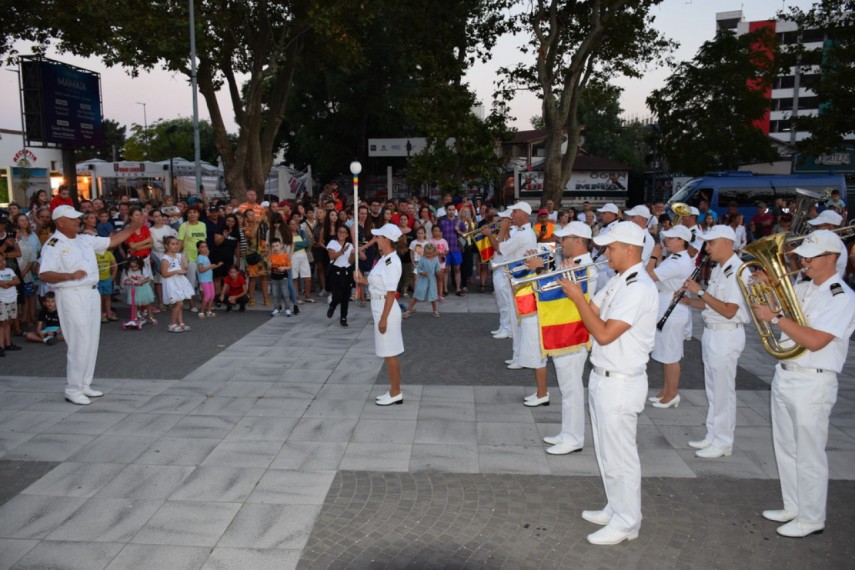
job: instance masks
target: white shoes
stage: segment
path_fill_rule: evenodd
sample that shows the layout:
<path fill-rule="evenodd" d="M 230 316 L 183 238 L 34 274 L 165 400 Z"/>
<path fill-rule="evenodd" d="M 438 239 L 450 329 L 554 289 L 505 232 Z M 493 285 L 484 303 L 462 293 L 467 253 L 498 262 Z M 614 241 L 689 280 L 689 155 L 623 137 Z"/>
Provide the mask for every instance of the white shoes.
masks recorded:
<path fill-rule="evenodd" d="M 500 333 L 501 331 L 502 333 L 502 328 L 491 331 L 490 332 L 491 335 L 495 335 Z"/>
<path fill-rule="evenodd" d="M 824 523 L 811 523 L 799 520 L 800 519 L 795 519 L 776 529 L 777 533 L 782 536 L 793 538 L 803 538 L 813 534 L 821 534 L 824 529 Z"/>
<path fill-rule="evenodd" d="M 78 405 L 87 405 L 91 404 L 91 400 L 89 398 L 82 394 L 74 396 L 69 396 L 67 393 L 65 396 L 65 400 L 71 403 Z"/>
<path fill-rule="evenodd" d="M 656 403 L 660 401 L 660 398 L 657 396 L 653 396 L 648 398 L 648 401 L 652 403 Z"/>
<path fill-rule="evenodd" d="M 638 531 L 621 531 L 608 526 L 605 527 L 596 532 L 589 535 L 587 537 L 588 542 L 595 545 L 615 545 L 627 540 L 635 540 L 638 536 Z"/>
<path fill-rule="evenodd" d="M 510 363 L 512 364 L 507 365 L 507 369 L 512 370 L 519 370 L 524 368 L 518 364 L 514 363 Z"/>
<path fill-rule="evenodd" d="M 514 363 L 513 357 L 512 359 L 508 359 L 503 362 L 507 365 L 509 365 Z"/>
<path fill-rule="evenodd" d="M 524 400 L 524 405 L 528 407 L 547 406 L 549 405 L 549 394 L 547 393 L 544 397 L 540 398 L 536 397 L 531 399 Z"/>
<path fill-rule="evenodd" d="M 546 452 L 551 455 L 564 455 L 581 451 L 584 448 L 580 445 L 565 443 L 561 442 L 546 449 Z"/>
<path fill-rule="evenodd" d="M 611 519 L 611 515 L 603 510 L 586 510 L 582 512 L 582 518 L 587 521 L 597 525 L 604 526 L 608 524 Z"/>
<path fill-rule="evenodd" d="M 722 448 L 711 446 L 706 447 L 695 452 L 695 456 L 701 458 L 710 459 L 714 459 L 723 457 L 727 457 L 732 455 L 732 448 Z"/>
<path fill-rule="evenodd" d="M 710 447 L 712 443 L 712 441 L 705 438 L 701 440 L 688 441 L 688 445 L 693 448 L 701 450 Z"/>
<path fill-rule="evenodd" d="M 507 332 L 500 332 L 498 333 L 493 335 L 494 340 L 495 339 L 506 339 L 511 338 L 511 334 Z"/>
<path fill-rule="evenodd" d="M 554 446 L 562 443 L 562 439 L 559 434 L 555 436 L 545 436 L 543 439 L 544 442 L 550 445 Z"/>
<path fill-rule="evenodd" d="M 536 398 L 537 397 L 536 392 L 524 397 L 524 401 L 528 401 Z"/>
<path fill-rule="evenodd" d="M 387 392 L 381 396 L 376 399 L 375 404 L 381 406 L 386 406 L 394 404 L 403 404 L 403 394 L 401 391 L 397 396 L 392 396 Z"/>
<path fill-rule="evenodd" d="M 656 408 L 660 408 L 664 409 L 673 407 L 678 408 L 681 398 L 679 394 L 668 402 L 663 404 L 660 399 L 652 403 L 652 406 Z"/>
<path fill-rule="evenodd" d="M 768 520 L 776 522 L 785 523 L 789 522 L 797 518 L 797 514 L 785 509 L 779 510 L 767 510 L 763 511 L 762 516 Z"/>
<path fill-rule="evenodd" d="M 84 388 L 83 393 L 86 396 L 90 398 L 95 398 L 103 396 L 103 392 L 90 388 Z"/>

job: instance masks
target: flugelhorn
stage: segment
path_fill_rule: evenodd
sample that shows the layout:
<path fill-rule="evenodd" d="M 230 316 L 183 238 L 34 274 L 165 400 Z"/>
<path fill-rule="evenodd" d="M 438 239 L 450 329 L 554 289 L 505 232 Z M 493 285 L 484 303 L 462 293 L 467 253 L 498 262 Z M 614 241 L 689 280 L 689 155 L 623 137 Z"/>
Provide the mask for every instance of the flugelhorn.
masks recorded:
<path fill-rule="evenodd" d="M 491 270 L 502 269 L 534 257 L 544 256 L 544 263 L 551 262 L 554 258 L 557 243 L 539 243 L 537 251 L 530 253 L 519 258 L 499 262 L 491 261 L 490 266 Z"/>
<path fill-rule="evenodd" d="M 567 278 L 576 283 L 588 281 L 594 277 L 587 270 L 591 268 L 605 265 L 609 262 L 605 259 L 604 261 L 562 268 L 536 275 L 524 277 L 519 279 L 511 278 L 511 283 L 512 287 L 515 291 L 527 284 L 532 283 L 535 290 L 539 292 L 543 292 L 553 290 L 561 287 L 557 280 L 554 280 L 541 286 L 539 284 L 540 281 L 554 278 Z M 578 277 L 577 272 L 585 270 L 586 274 L 582 277 Z"/>
<path fill-rule="evenodd" d="M 481 233 L 482 229 L 485 227 L 489 227 L 493 232 L 497 231 L 500 222 L 494 222 L 484 226 L 476 228 L 465 233 L 460 236 L 463 239 L 468 239 L 473 237 Z"/>

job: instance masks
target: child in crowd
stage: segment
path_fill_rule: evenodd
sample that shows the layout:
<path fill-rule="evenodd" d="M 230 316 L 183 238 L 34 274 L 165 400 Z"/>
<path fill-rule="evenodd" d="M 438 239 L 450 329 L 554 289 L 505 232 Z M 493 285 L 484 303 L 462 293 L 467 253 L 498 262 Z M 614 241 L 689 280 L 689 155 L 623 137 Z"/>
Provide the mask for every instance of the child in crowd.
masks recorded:
<path fill-rule="evenodd" d="M 272 251 L 270 256 L 271 276 L 274 309 L 270 314 L 274 317 L 284 312 L 285 316 L 288 317 L 292 316 L 290 291 L 288 283 L 291 266 L 290 256 L 285 252 L 282 242 L 279 238 L 272 238 L 271 243 Z"/>
<path fill-rule="evenodd" d="M 427 243 L 424 247 L 424 253 L 416 265 L 416 272 L 417 278 L 413 296 L 410 301 L 409 306 L 403 317 L 408 318 L 414 312 L 417 301 L 431 301 L 434 317 L 439 317 L 437 300 L 438 296 L 437 291 L 437 277 L 440 273 L 436 246 L 432 243 Z"/>
<path fill-rule="evenodd" d="M 112 321 L 118 320 L 118 316 L 112 310 L 112 304 L 113 284 L 116 278 L 118 269 L 115 257 L 110 250 L 106 250 L 103 254 L 96 254 L 99 271 L 99 277 L 98 290 L 101 297 L 101 322 L 106 323 Z"/>
<path fill-rule="evenodd" d="M 114 227 L 110 219 L 110 215 L 109 211 L 105 209 L 100 209 L 97 214 L 98 220 L 96 227 L 97 236 L 102 237 L 109 237 L 114 230 Z"/>
<path fill-rule="evenodd" d="M 127 267 L 122 278 L 122 283 L 126 292 L 126 301 L 128 305 L 135 308 L 132 318 L 136 317 L 137 312 L 148 313 L 155 300 L 154 293 L 150 283 L 151 278 L 147 276 L 143 265 L 146 261 L 142 258 L 136 257 L 130 257 L 127 263 Z M 155 319 L 148 314 L 152 323 L 157 324 Z"/>
<path fill-rule="evenodd" d="M 7 261 L 5 255 L 0 255 L 0 357 L 5 357 L 5 351 L 15 351 L 21 348 L 11 343 L 11 324 L 13 320 L 17 318 L 17 286 L 21 283 L 13 270 L 6 265 Z"/>
<path fill-rule="evenodd" d="M 164 239 L 166 252 L 161 262 L 161 269 L 163 293 L 163 300 L 166 305 L 173 305 L 172 310 L 171 322 L 168 328 L 169 332 L 182 333 L 192 329 L 183 322 L 183 301 L 191 298 L 194 293 L 192 286 L 186 277 L 187 270 L 183 257 L 180 252 L 181 243 L 177 238 L 170 236 Z"/>
<path fill-rule="evenodd" d="M 51 291 L 46 293 L 43 303 L 43 308 L 40 310 L 37 321 L 37 326 L 35 332 L 26 332 L 26 339 L 31 342 L 42 343 L 51 346 L 58 341 L 64 341 L 60 325 L 60 322 L 56 306 L 55 292 Z"/>
<path fill-rule="evenodd" d="M 230 312 L 235 303 L 240 306 L 239 311 L 244 312 L 248 299 L 248 285 L 246 280 L 236 267 L 232 266 L 227 275 L 223 280 L 223 285 L 219 296 L 220 302 L 225 302 L 227 307 L 225 312 Z"/>
<path fill-rule="evenodd" d="M 214 282 L 213 270 L 222 266 L 223 262 L 212 264 L 210 260 L 210 255 L 209 248 L 206 241 L 201 240 L 196 243 L 198 255 L 196 263 L 198 268 L 198 281 L 202 298 L 201 308 L 198 314 L 198 318 L 213 317 L 217 316 L 212 309 L 216 294 Z"/>
<path fill-rule="evenodd" d="M 439 261 L 440 275 L 437 285 L 438 297 L 438 301 L 443 301 L 445 293 L 446 273 L 446 255 L 448 254 L 449 248 L 447 241 L 442 236 L 442 230 L 438 224 L 433 226 L 432 231 L 432 242 L 435 246 Z"/>

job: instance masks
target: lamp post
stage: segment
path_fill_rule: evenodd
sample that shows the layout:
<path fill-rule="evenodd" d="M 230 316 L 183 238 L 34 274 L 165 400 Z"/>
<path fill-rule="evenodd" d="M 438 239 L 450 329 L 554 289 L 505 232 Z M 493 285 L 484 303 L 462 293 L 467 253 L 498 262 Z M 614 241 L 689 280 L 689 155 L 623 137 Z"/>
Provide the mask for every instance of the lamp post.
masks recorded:
<path fill-rule="evenodd" d="M 174 187 L 174 146 L 171 136 L 178 130 L 178 126 L 174 124 L 167 128 L 165 132 L 167 136 L 170 151 L 169 168 L 169 175 L 170 179 L 169 188 L 170 193 L 173 198 L 177 197 Z"/>
<path fill-rule="evenodd" d="M 147 111 L 145 102 L 136 102 L 136 104 L 143 106 L 144 116 L 144 135 L 146 146 L 146 160 L 148 160 L 150 152 L 150 144 L 147 126 Z"/>
<path fill-rule="evenodd" d="M 354 211 L 355 223 L 353 224 L 354 234 L 354 247 L 358 251 L 359 244 L 358 243 L 358 212 L 359 208 L 358 197 L 358 187 L 359 175 L 362 171 L 362 167 L 361 163 L 357 161 L 353 161 L 350 165 L 350 170 L 353 176 Z M 358 256 L 357 254 L 355 261 L 356 266 L 358 267 Z"/>

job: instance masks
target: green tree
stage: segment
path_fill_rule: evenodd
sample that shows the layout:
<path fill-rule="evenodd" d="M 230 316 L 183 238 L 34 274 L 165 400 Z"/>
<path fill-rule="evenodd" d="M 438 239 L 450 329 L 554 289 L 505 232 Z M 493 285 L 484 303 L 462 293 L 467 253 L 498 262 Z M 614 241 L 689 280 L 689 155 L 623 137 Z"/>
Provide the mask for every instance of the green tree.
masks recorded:
<path fill-rule="evenodd" d="M 192 118 L 179 118 L 170 120 L 161 120 L 148 126 L 148 142 L 142 125 L 135 124 L 131 126 L 132 135 L 128 138 L 124 149 L 127 160 L 141 160 L 162 161 L 172 157 L 181 157 L 192 161 L 194 153 L 193 128 Z M 218 154 L 216 143 L 216 135 L 209 121 L 199 121 L 201 159 L 216 165 Z"/>
<path fill-rule="evenodd" d="M 97 158 L 108 161 L 120 161 L 124 160 L 124 150 L 127 128 L 116 121 L 109 119 L 102 120 L 102 126 L 104 135 L 102 144 L 98 147 L 82 149 L 78 149 L 75 154 L 77 162 L 93 158 Z"/>
<path fill-rule="evenodd" d="M 571 175 L 582 128 L 577 115 L 582 95 L 592 79 L 605 78 L 620 74 L 631 77 L 640 76 L 643 66 L 662 57 L 673 46 L 652 27 L 653 17 L 649 11 L 663 0 L 643 0 L 632 2 L 625 0 L 533 0 L 527 3 L 508 1 L 512 8 L 506 24 L 513 32 L 526 34 L 531 38 L 523 51 L 532 54 L 534 61 L 501 70 L 502 80 L 498 94 L 508 100 L 522 86 L 535 90 L 542 99 L 542 115 L 546 131 L 543 203 L 550 199 L 559 202 Z M 566 136 L 567 152 L 560 151 Z"/>
<path fill-rule="evenodd" d="M 581 96 L 578 113 L 578 120 L 583 129 L 583 148 L 592 154 L 628 165 L 632 170 L 641 171 L 645 169 L 644 157 L 649 151 L 645 138 L 645 127 L 638 123 L 625 124 L 620 116 L 623 112 L 619 100 L 621 89 L 613 85 L 596 81 L 590 83 Z"/>
<path fill-rule="evenodd" d="M 647 98 L 647 104 L 657 116 L 660 130 L 659 151 L 665 156 L 671 170 L 689 175 L 697 175 L 716 170 L 736 170 L 740 164 L 775 161 L 778 156 L 770 139 L 753 122 L 763 118 L 771 104 L 765 93 L 778 71 L 775 62 L 775 38 L 767 29 L 736 37 L 732 31 L 720 31 L 713 40 L 705 42 L 691 61 L 680 63 L 661 89 L 656 90 Z"/>
<path fill-rule="evenodd" d="M 802 47 L 789 51 L 786 63 L 801 65 L 802 86 L 813 91 L 819 99 L 819 114 L 811 116 L 800 115 L 794 119 L 794 127 L 800 131 L 809 131 L 812 135 L 797 143 L 799 150 L 816 155 L 853 146 L 851 137 L 855 130 L 855 70 L 855 0 L 819 0 L 807 12 L 795 7 L 781 17 L 794 21 L 801 30 L 825 30 L 822 52 L 808 52 Z M 820 68 L 820 74 L 814 72 L 817 64 Z"/>

